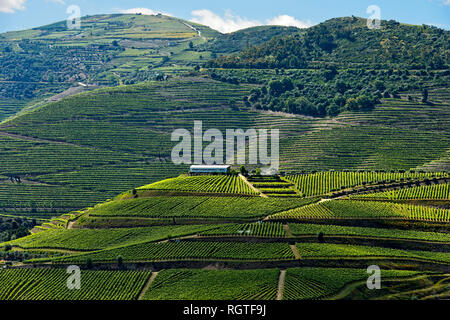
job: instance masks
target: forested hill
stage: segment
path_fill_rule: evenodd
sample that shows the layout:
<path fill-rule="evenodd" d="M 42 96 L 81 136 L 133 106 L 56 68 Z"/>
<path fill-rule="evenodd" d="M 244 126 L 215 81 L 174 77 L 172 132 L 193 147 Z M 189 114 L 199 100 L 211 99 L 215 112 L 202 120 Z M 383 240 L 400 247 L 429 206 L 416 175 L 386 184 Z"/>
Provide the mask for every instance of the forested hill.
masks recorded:
<path fill-rule="evenodd" d="M 210 40 L 204 47 L 205 50 L 211 51 L 217 54 L 226 54 L 238 52 L 250 46 L 254 46 L 261 45 L 274 38 L 277 37 L 292 35 L 302 32 L 305 29 L 300 29 L 296 27 L 276 26 L 258 26 L 256 27 L 252 27 L 221 35 Z"/>
<path fill-rule="evenodd" d="M 332 19 L 310 28 L 288 36 L 274 38 L 259 46 L 250 46 L 239 53 L 220 57 L 205 64 L 211 77 L 217 80 L 235 83 L 250 83 L 262 86 L 253 90 L 246 103 L 256 109 L 271 110 L 317 117 L 335 116 L 345 111 L 359 111 L 368 112 L 380 104 L 383 98 L 400 98 L 414 101 L 421 95 L 421 103 L 428 103 L 428 92 L 436 88 L 447 90 L 450 81 L 449 58 L 450 51 L 449 32 L 435 27 L 406 25 L 393 21 L 382 21 L 380 29 L 368 29 L 366 19 L 349 17 Z"/>
<path fill-rule="evenodd" d="M 220 57 L 208 64 L 209 66 L 224 67 L 285 68 L 303 68 L 325 62 L 342 65 L 354 64 L 375 65 L 393 64 L 410 69 L 423 69 L 428 68 L 434 70 L 447 69 L 449 64 L 450 46 L 449 38 L 450 32 L 431 26 L 417 26 L 402 24 L 393 20 L 381 22 L 381 29 L 368 29 L 366 19 L 352 17 L 332 19 L 301 32 L 284 37 L 275 38 L 259 46 L 252 46 L 243 50 L 240 54 Z"/>

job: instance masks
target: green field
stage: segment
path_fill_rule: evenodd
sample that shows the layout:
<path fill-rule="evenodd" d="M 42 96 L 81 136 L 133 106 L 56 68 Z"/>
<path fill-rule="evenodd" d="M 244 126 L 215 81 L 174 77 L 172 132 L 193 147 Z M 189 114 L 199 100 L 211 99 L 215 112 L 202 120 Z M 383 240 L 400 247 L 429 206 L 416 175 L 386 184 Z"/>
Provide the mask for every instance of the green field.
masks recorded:
<path fill-rule="evenodd" d="M 277 260 L 293 259 L 294 255 L 288 245 L 284 243 L 254 243 L 232 242 L 221 242 L 169 241 L 171 242 L 151 243 L 145 243 L 127 246 L 85 254 L 54 258 L 53 262 L 85 262 L 89 259 L 95 262 L 116 262 L 120 255 L 124 261 L 149 261 L 204 260 L 248 260 L 252 261 Z"/>
<path fill-rule="evenodd" d="M 277 269 L 259 270 L 244 270 L 240 271 L 232 270 L 205 270 L 173 269 L 160 272 L 151 286 L 144 296 L 146 300 L 248 300 L 274 300 L 276 295 L 277 287 L 277 283 L 279 271 Z"/>
<path fill-rule="evenodd" d="M 395 229 L 373 228 L 365 227 L 355 227 L 332 225 L 306 224 L 308 223 L 303 224 L 291 223 L 289 226 L 291 231 L 294 236 L 303 236 L 307 235 L 312 236 L 316 236 L 322 232 L 325 236 L 360 237 L 386 238 L 393 239 L 401 239 L 422 240 L 429 241 L 450 242 L 450 235 L 446 233 L 431 232 L 427 232 L 412 230 L 404 230 L 400 231 Z M 217 230 L 213 230 L 211 231 L 207 231 L 204 233 L 214 232 Z"/>
<path fill-rule="evenodd" d="M 186 196 L 175 196 L 171 197 L 163 196 L 152 196 L 154 197 L 132 199 L 118 200 L 104 203 L 96 206 L 88 212 L 90 217 L 137 217 L 170 218 L 205 219 L 229 220 L 250 219 L 254 219 L 262 218 L 270 214 L 282 211 L 291 208 L 298 207 L 311 202 L 311 200 L 305 199 L 288 199 L 284 200 L 268 198 L 254 197 L 224 197 Z"/>
<path fill-rule="evenodd" d="M 204 192 L 209 193 L 226 193 L 246 195 L 256 195 L 257 193 L 246 184 L 240 177 L 234 176 L 190 176 L 188 177 L 180 177 L 157 182 L 146 186 L 140 187 L 139 190 L 155 190 L 178 191 L 198 192 L 200 193 Z"/>
<path fill-rule="evenodd" d="M 450 253 L 422 251 L 406 250 L 402 250 L 387 248 L 352 245 L 322 244 L 298 243 L 296 245 L 299 250 L 301 256 L 307 258 L 328 258 L 332 259 L 347 258 L 358 258 L 356 257 L 365 258 L 376 257 L 407 258 L 428 260 L 449 263 L 450 261 Z"/>
<path fill-rule="evenodd" d="M 450 210 L 434 207 L 386 202 L 372 201 L 342 200 L 331 200 L 294 209 L 289 210 L 285 212 L 280 212 L 268 218 L 273 219 L 296 219 L 300 220 L 317 219 L 399 219 L 448 223 L 450 220 Z"/>
<path fill-rule="evenodd" d="M 347 284 L 360 280 L 367 280 L 367 270 L 351 269 L 335 269 L 313 268 L 293 268 L 287 270 L 286 277 L 285 289 L 283 297 L 284 300 L 307 300 L 322 299 L 330 297 L 335 294 Z M 382 272 L 382 277 L 390 278 L 411 276 L 417 273 L 413 271 L 399 271 L 387 270 Z"/>
<path fill-rule="evenodd" d="M 79 290 L 69 290 L 67 286 L 67 279 L 68 275 L 65 269 L 20 269 L 18 270 L 4 270 L 0 271 L 0 300 L 132 300 L 136 299 L 143 287 L 151 272 L 139 271 L 82 271 L 82 282 Z"/>

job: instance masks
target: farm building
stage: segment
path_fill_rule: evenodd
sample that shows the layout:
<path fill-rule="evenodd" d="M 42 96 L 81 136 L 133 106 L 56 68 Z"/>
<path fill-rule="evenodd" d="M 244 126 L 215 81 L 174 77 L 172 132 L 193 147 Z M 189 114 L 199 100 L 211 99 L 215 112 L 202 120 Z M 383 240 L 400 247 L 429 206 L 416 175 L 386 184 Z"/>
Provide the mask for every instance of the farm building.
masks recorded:
<path fill-rule="evenodd" d="M 198 175 L 205 174 L 226 174 L 230 173 L 230 166 L 228 165 L 192 165 L 190 168 L 190 174 Z"/>

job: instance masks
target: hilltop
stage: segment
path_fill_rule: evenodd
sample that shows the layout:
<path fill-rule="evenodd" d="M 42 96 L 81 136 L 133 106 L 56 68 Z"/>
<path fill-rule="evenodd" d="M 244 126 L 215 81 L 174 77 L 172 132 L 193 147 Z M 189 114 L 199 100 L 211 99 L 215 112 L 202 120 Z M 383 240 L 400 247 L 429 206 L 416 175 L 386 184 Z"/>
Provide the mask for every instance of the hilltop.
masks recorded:
<path fill-rule="evenodd" d="M 27 30 L 0 34 L 0 120 L 14 114 L 23 108 L 32 109 L 49 101 L 44 100 L 56 95 L 52 100 L 57 100 L 62 97 L 101 86 L 113 86 L 121 84 L 131 84 L 183 73 L 221 53 L 241 50 L 246 44 L 260 44 L 275 36 L 291 34 L 296 28 L 270 27 L 253 28 L 248 31 L 243 30 L 230 35 L 225 35 L 205 26 L 177 18 L 161 15 L 113 14 L 81 17 L 81 29 L 68 29 L 65 21 Z"/>
<path fill-rule="evenodd" d="M 274 38 L 263 44 L 246 48 L 239 54 L 221 57 L 209 63 L 210 66 L 226 67 L 275 68 L 291 68 L 295 69 L 313 67 L 320 67 L 321 64 L 328 63 L 338 67 L 352 67 L 361 64 L 372 67 L 378 66 L 383 68 L 396 66 L 412 70 L 428 68 L 432 70 L 447 69 L 449 61 L 448 42 L 450 32 L 433 26 L 424 25 L 420 26 L 402 24 L 393 20 L 381 22 L 381 29 L 368 29 L 367 24 L 367 19 L 352 17 L 331 19 L 288 36 Z"/>
<path fill-rule="evenodd" d="M 292 35 L 274 38 L 259 46 L 249 46 L 239 53 L 220 57 L 207 63 L 208 72 L 213 79 L 237 83 L 253 83 L 263 85 L 263 88 L 253 90 L 248 102 L 255 108 L 319 117 L 336 116 L 345 110 L 369 112 L 381 103 L 380 98 L 398 97 L 403 93 L 411 102 L 415 99 L 411 92 L 422 94 L 422 102 L 427 102 L 428 90 L 438 88 L 446 90 L 450 81 L 449 31 L 429 26 L 414 26 L 401 24 L 395 21 L 381 21 L 381 29 L 368 29 L 365 19 L 353 17 L 332 19 Z"/>

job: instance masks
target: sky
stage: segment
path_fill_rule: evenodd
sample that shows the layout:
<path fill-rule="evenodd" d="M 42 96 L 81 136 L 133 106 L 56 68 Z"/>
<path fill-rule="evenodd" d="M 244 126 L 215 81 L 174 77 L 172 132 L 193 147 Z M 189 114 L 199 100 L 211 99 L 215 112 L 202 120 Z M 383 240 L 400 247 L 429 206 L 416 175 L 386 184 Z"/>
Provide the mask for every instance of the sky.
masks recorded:
<path fill-rule="evenodd" d="M 20 30 L 36 27 L 67 19 L 70 15 L 68 8 L 73 5 L 78 6 L 82 16 L 106 13 L 132 13 L 141 12 L 145 14 L 162 13 L 207 25 L 221 32 L 226 33 L 253 26 L 266 24 L 296 26 L 301 28 L 308 27 L 334 17 L 354 16 L 370 18 L 373 12 L 367 12 L 368 6 L 379 6 L 381 19 L 386 20 L 394 19 L 400 22 L 414 24 L 427 24 L 450 30 L 450 0 L 317 0 L 229 0 L 223 1 L 201 0 L 180 1 L 162 0 L 23 0 L 0 0 L 0 32 Z"/>

